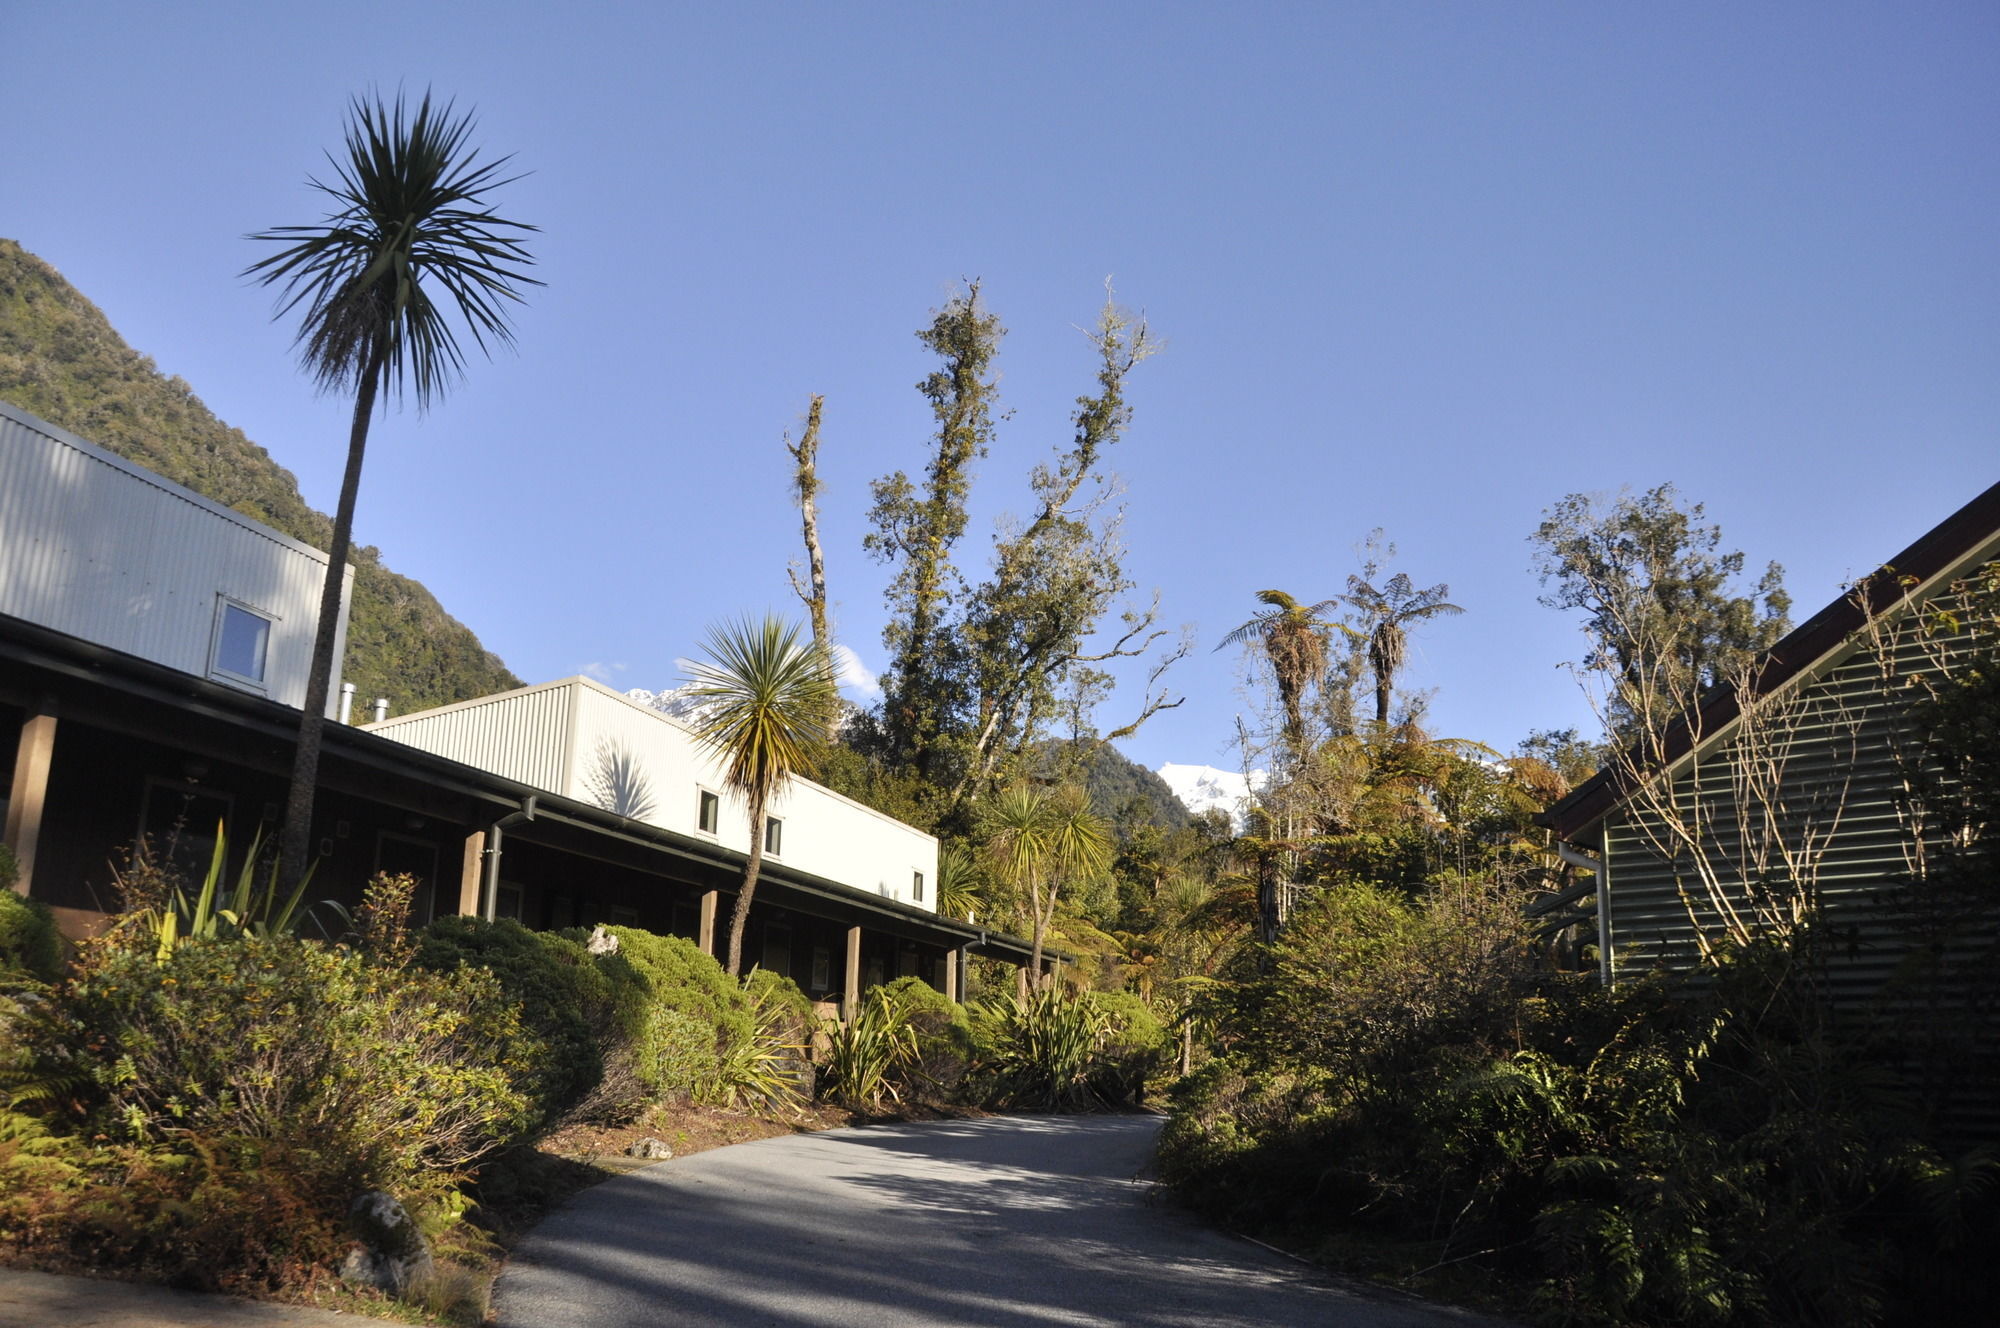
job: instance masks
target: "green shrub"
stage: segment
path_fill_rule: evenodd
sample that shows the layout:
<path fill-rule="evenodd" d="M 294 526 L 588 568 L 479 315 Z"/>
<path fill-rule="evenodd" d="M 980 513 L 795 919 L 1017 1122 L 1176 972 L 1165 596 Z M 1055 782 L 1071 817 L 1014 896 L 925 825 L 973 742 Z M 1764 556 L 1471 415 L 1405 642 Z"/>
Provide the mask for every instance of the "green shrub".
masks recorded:
<path fill-rule="evenodd" d="M 510 1083 L 504 1059 L 522 1044 L 518 1022 L 493 976 L 473 968 L 442 974 L 374 969 L 352 951 L 284 937 L 187 941 L 165 958 L 113 946 L 95 947 L 31 1033 L 47 1062 L 85 1069 L 94 1087 L 86 1128 L 96 1134 L 147 1146 L 193 1134 L 219 1140 L 259 1140 L 318 1159 L 311 1164 L 348 1187 L 406 1188 L 424 1172 L 459 1168 L 520 1133 L 531 1117 L 529 1105 Z"/>
<path fill-rule="evenodd" d="M 748 997 L 720 964 L 691 941 L 680 937 L 659 935 L 635 928 L 614 926 L 604 929 L 619 940 L 618 954 L 600 958 L 620 961 L 633 967 L 645 981 L 652 998 L 669 1007 L 708 1021 L 725 1041 L 750 1034 L 755 1027 Z"/>
<path fill-rule="evenodd" d="M 813 1003 L 793 980 L 760 968 L 748 975 L 743 986 L 753 1009 L 756 1032 L 751 1039 L 732 1044 L 722 1051 L 718 1099 L 726 1105 L 746 1104 L 768 1111 L 791 1114 L 813 1095 L 817 1077 L 809 1056 L 817 1025 Z"/>
<path fill-rule="evenodd" d="M 814 1003 L 791 979 L 760 967 L 753 970 L 744 981 L 743 989 L 760 1022 L 767 1018 L 777 1021 L 793 1043 L 805 1044 L 816 1026 Z"/>
<path fill-rule="evenodd" d="M 1110 1017 L 1092 1002 L 1057 986 L 1032 993 L 1024 1000 L 1012 995 L 984 1007 L 974 1025 L 980 1036 L 990 1099 L 997 1105 L 1029 1110 L 1080 1111 L 1102 1105 L 1092 1085 L 1109 1029 Z"/>
<path fill-rule="evenodd" d="M 870 988 L 851 1019 L 827 1021 L 823 1030 L 827 1049 L 822 1061 L 821 1091 L 850 1110 L 874 1110 L 901 1099 L 902 1085 L 918 1054 L 916 1035 L 902 1003 L 891 997 L 885 987 Z"/>
<path fill-rule="evenodd" d="M 721 1075 L 715 1028 L 699 1017 L 665 1007 L 654 1007 L 648 1026 L 647 1037 L 655 1068 L 651 1091 L 657 1100 L 672 1101 L 703 1100 L 713 1093 Z"/>
<path fill-rule="evenodd" d="M 881 990 L 900 1007 L 915 1040 L 914 1060 L 899 1075 L 899 1084 L 905 1094 L 948 1102 L 958 1096 L 975 1057 L 973 1029 L 965 1009 L 919 978 L 913 976 L 896 979 Z"/>
<path fill-rule="evenodd" d="M 540 1126 L 551 1126 L 599 1085 L 604 1073 L 606 1044 L 624 1020 L 615 984 L 579 942 L 553 933 L 532 931 L 507 918 L 492 923 L 459 915 L 435 919 L 418 935 L 413 964 L 435 972 L 450 973 L 462 968 L 482 969 L 494 976 L 505 1003 L 519 1007 L 522 1039 L 502 1058 L 517 1088 L 529 1099 Z"/>
<path fill-rule="evenodd" d="M 707 1100 L 719 1091 L 721 1061 L 729 1049 L 753 1043 L 757 1029 L 749 998 L 712 957 L 688 940 L 626 927 L 606 927 L 619 943 L 618 952 L 596 956 L 596 964 L 608 981 L 615 1007 L 613 1026 L 630 1047 L 638 1083 L 647 1098 Z"/>
<path fill-rule="evenodd" d="M 11 890 L 11 857 L 0 859 L 0 981 L 8 971 L 23 973 L 42 982 L 52 982 L 60 975 L 64 961 L 63 943 L 48 907 L 40 902 L 20 897 Z M 0 845 L 0 855 L 8 851 Z"/>
<path fill-rule="evenodd" d="M 1136 995 L 1128 992 L 1088 992 L 1081 997 L 1105 1017 L 1106 1033 L 1091 1075 L 1091 1088 L 1104 1102 L 1142 1105 L 1150 1083 L 1170 1061 L 1172 1050 L 1169 1034 L 1148 1005 Z"/>

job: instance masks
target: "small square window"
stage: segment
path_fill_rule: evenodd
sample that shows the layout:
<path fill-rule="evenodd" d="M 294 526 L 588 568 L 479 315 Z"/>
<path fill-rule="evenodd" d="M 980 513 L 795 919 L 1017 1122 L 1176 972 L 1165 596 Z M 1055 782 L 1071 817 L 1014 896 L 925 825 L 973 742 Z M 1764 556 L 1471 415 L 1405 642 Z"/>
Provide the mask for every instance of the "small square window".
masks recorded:
<path fill-rule="evenodd" d="M 701 789 L 698 793 L 697 827 L 702 833 L 713 834 L 717 833 L 719 822 L 719 797 L 715 793 Z"/>
<path fill-rule="evenodd" d="M 219 602 L 214 651 L 211 672 L 241 681 L 262 684 L 265 680 L 271 620 L 225 598 Z"/>
<path fill-rule="evenodd" d="M 783 822 L 777 818 L 767 818 L 764 836 L 764 852 L 775 857 L 781 853 Z"/>
<path fill-rule="evenodd" d="M 912 897 L 915 902 L 922 902 L 924 898 L 924 875 L 921 871 L 913 872 Z"/>

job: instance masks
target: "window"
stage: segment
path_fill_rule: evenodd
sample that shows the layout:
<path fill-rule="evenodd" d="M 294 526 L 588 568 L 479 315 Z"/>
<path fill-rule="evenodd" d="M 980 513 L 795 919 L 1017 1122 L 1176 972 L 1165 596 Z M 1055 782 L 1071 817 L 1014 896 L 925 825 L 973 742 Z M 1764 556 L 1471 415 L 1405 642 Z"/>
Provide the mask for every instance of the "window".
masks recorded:
<path fill-rule="evenodd" d="M 913 872 L 912 894 L 913 901 L 921 903 L 924 899 L 924 875 L 921 871 Z"/>
<path fill-rule="evenodd" d="M 234 681 L 262 685 L 265 681 L 271 619 L 226 598 L 220 598 L 218 604 L 210 673 Z"/>
<path fill-rule="evenodd" d="M 719 821 L 719 798 L 715 793 L 701 789 L 698 793 L 697 830 L 711 835 L 717 833 Z"/>
<path fill-rule="evenodd" d="M 767 818 L 764 835 L 764 853 L 774 856 L 781 855 L 783 822 L 778 818 Z"/>

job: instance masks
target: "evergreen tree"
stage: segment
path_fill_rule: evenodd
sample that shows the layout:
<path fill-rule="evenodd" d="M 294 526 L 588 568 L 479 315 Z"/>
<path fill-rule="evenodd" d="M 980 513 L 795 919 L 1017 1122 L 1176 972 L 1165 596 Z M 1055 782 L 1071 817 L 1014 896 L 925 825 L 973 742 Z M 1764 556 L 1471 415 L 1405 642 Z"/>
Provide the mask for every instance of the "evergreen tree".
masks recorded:
<path fill-rule="evenodd" d="M 1749 594 L 1735 588 L 1746 562 L 1742 551 L 1724 551 L 1720 527 L 1707 522 L 1699 502 L 1683 510 L 1674 485 L 1664 484 L 1637 496 L 1624 492 L 1608 504 L 1588 494 L 1570 494 L 1549 510 L 1531 539 L 1537 550 L 1535 567 L 1544 584 L 1554 586 L 1540 601 L 1551 608 L 1582 610 L 1589 647 L 1582 665 L 1609 674 L 1606 725 L 1614 736 L 1627 737 L 1640 710 L 1669 717 L 1691 705 L 1706 689 L 1730 681 L 1789 630 L 1789 598 L 1782 586 L 1782 568 L 1773 561 Z"/>
<path fill-rule="evenodd" d="M 428 91 L 412 115 L 402 102 L 355 101 L 350 108 L 345 161 L 335 160 L 336 182 L 313 184 L 337 205 L 319 224 L 275 228 L 252 237 L 286 246 L 247 268 L 245 274 L 282 289 L 278 316 L 305 306 L 297 339 L 303 364 L 325 390 L 352 390 L 354 402 L 347 461 L 332 530 L 329 558 L 280 842 L 280 859 L 288 881 L 297 882 L 306 870 L 317 772 L 341 598 L 365 446 L 381 388 L 410 393 L 424 410 L 463 369 L 454 319 L 482 350 L 512 341 L 507 307 L 521 299 L 517 286 L 538 283 L 523 271 L 531 262 L 521 237 L 536 228 L 499 217 L 486 206 L 486 195 L 503 184 L 507 157 L 481 164 L 467 143 L 474 125 L 471 116 L 455 116 L 450 102 L 435 108 Z"/>
<path fill-rule="evenodd" d="M 866 550 L 897 569 L 885 596 L 891 615 L 883 636 L 892 661 L 883 681 L 883 735 L 895 765 L 912 768 L 934 787 L 945 782 L 946 747 L 965 705 L 962 643 L 949 629 L 949 615 L 964 586 L 951 554 L 965 530 L 973 463 L 985 454 L 991 441 L 997 388 L 991 366 L 1005 328 L 981 303 L 978 282 L 941 308 L 918 337 L 943 363 L 917 385 L 930 404 L 938 427 L 921 488 L 901 470 L 873 483 Z"/>

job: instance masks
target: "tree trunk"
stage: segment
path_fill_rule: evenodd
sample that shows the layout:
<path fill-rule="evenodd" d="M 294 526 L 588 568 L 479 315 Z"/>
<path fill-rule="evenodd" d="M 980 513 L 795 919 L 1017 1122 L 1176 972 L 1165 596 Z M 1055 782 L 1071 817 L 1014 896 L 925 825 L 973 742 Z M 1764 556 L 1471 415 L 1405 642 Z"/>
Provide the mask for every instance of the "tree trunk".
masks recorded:
<path fill-rule="evenodd" d="M 816 394 L 811 398 L 806 425 L 799 446 L 788 449 L 796 464 L 795 478 L 802 518 L 803 538 L 808 557 L 808 588 L 800 588 L 794 578 L 794 588 L 809 610 L 815 646 L 829 662 L 832 645 L 827 617 L 827 598 L 824 559 L 818 528 L 816 496 L 820 486 L 816 472 L 816 457 L 820 436 L 823 395 Z"/>
<path fill-rule="evenodd" d="M 1030 975 L 1030 989 L 1035 992 L 1043 990 L 1045 984 L 1042 968 L 1046 931 L 1052 919 L 1057 890 L 1057 886 L 1051 883 L 1046 892 L 1046 901 L 1040 884 L 1031 877 L 1030 884 L 1033 924 Z"/>
<path fill-rule="evenodd" d="M 372 413 L 386 356 L 386 344 L 378 344 L 359 380 L 351 427 L 348 455 L 332 530 L 311 661 L 279 847 L 281 874 L 285 889 L 294 889 L 305 878 L 311 859 L 312 819 L 325 716 L 334 662 L 333 657 L 359 483 Z"/>
<path fill-rule="evenodd" d="M 732 977 L 740 976 L 742 945 L 755 888 L 760 874 L 768 806 L 764 797 L 753 794 L 751 800 L 751 845 L 742 883 L 732 911 L 729 934 L 726 971 Z"/>

